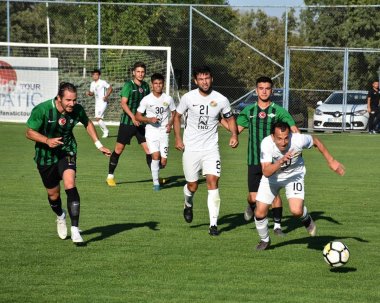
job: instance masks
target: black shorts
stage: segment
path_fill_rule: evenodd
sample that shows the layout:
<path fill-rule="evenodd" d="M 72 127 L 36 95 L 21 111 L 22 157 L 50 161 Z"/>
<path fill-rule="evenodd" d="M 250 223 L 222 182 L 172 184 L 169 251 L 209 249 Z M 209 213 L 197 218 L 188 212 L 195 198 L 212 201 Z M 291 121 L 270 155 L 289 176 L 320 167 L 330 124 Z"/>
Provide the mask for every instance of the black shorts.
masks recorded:
<path fill-rule="evenodd" d="M 146 142 L 145 135 L 145 125 L 136 127 L 135 125 L 130 125 L 120 124 L 118 132 L 117 140 L 117 144 L 118 143 L 125 145 L 130 145 L 130 144 L 132 137 L 136 136 L 136 138 L 139 144 Z"/>
<path fill-rule="evenodd" d="M 260 181 L 263 175 L 261 165 L 248 165 L 248 186 L 249 192 L 257 192 L 259 187 Z"/>
<path fill-rule="evenodd" d="M 43 185 L 44 183 L 45 188 L 50 189 L 58 186 L 62 178 L 64 171 L 68 169 L 72 169 L 76 171 L 76 155 L 72 156 L 67 156 L 60 159 L 57 164 L 49 165 L 36 165 L 42 179 Z"/>

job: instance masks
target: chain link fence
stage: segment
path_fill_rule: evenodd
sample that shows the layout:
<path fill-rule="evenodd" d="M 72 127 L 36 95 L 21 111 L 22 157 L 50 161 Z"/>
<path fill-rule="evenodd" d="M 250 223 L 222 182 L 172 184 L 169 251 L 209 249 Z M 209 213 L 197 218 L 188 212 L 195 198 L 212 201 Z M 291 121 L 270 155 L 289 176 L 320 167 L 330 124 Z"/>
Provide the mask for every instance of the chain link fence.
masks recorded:
<path fill-rule="evenodd" d="M 65 44 L 171 46 L 172 56 L 173 84 L 179 96 L 193 88 L 190 69 L 194 66 L 208 64 L 214 71 L 214 88 L 228 97 L 236 109 L 251 101 L 256 78 L 263 75 L 271 76 L 275 81 L 277 101 L 289 110 L 300 127 L 314 129 L 313 117 L 318 101 L 325 100 L 333 91 L 356 90 L 367 90 L 371 80 L 378 76 L 379 64 L 376 51 L 380 48 L 380 5 L 319 6 L 255 6 L 233 7 L 226 5 L 193 5 L 137 3 L 77 2 L 53 1 L 2 1 L 0 3 L 0 42 Z M 92 53 L 94 59 L 92 65 L 106 70 L 109 62 L 104 53 Z M 12 56 L 17 55 L 12 47 L 1 47 L 1 56 Z M 323 51 L 301 50 L 295 47 L 329 47 Z M 90 66 L 80 83 L 90 84 Z M 125 79 L 130 76 L 125 61 L 121 63 Z M 344 48 L 350 48 L 349 61 L 345 55 Z M 120 110 L 115 106 L 112 120 Z M 92 104 L 93 100 L 87 97 L 83 102 Z M 65 77 L 60 65 L 60 80 Z M 103 75 L 112 78 L 112 73 Z"/>

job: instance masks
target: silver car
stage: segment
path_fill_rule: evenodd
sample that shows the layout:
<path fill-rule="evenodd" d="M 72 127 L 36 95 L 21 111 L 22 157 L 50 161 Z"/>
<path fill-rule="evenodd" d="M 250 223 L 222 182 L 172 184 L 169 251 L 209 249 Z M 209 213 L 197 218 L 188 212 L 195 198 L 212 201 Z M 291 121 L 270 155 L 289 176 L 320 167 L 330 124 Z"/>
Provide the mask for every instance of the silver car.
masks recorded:
<path fill-rule="evenodd" d="M 367 111 L 367 91 L 347 91 L 347 103 L 344 112 L 343 101 L 343 91 L 335 91 L 323 102 L 319 101 L 313 117 L 313 126 L 314 130 L 332 130 L 343 129 L 343 122 L 345 118 L 345 130 L 367 130 L 368 119 L 369 115 Z"/>

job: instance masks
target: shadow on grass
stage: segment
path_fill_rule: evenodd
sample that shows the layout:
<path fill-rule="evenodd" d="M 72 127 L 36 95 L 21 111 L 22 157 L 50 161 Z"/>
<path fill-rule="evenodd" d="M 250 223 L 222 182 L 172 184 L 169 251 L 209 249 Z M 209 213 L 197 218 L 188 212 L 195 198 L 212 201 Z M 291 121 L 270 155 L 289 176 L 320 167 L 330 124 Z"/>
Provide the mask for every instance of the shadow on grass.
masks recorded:
<path fill-rule="evenodd" d="M 183 175 L 174 175 L 176 176 L 161 177 L 166 180 L 165 181 L 161 188 L 163 190 L 167 188 L 178 187 L 183 187 L 186 183 L 186 181 Z M 128 184 L 139 183 L 143 183 L 152 182 L 152 179 L 145 179 L 145 180 L 125 181 L 116 182 L 117 185 Z M 198 184 L 202 184 L 206 182 L 206 180 L 202 178 L 198 182 Z"/>
<path fill-rule="evenodd" d="M 104 239 L 108 238 L 117 234 L 125 231 L 130 230 L 137 228 L 147 227 L 152 230 L 155 231 L 159 231 L 158 227 L 157 227 L 159 223 L 154 221 L 148 221 L 150 222 L 138 223 L 126 223 L 114 224 L 103 226 L 95 227 L 88 230 L 85 230 L 81 232 L 82 235 L 101 234 L 84 242 L 86 243 L 85 244 L 92 242 L 100 241 Z"/>
<path fill-rule="evenodd" d="M 330 272 L 335 273 L 341 273 L 356 272 L 357 270 L 356 268 L 350 267 L 340 267 L 336 268 L 332 268 L 331 267 Z"/>
<path fill-rule="evenodd" d="M 330 242 L 333 241 L 337 240 L 341 241 L 344 239 L 353 239 L 359 242 L 363 242 L 368 243 L 368 241 L 358 237 L 352 237 L 348 236 L 346 237 L 342 236 L 338 237 L 332 236 L 323 236 L 309 237 L 310 236 L 302 238 L 287 241 L 283 241 L 280 243 L 275 244 L 270 246 L 269 249 L 273 249 L 288 245 L 307 244 L 307 248 L 310 249 L 319 250 L 317 251 L 322 251 L 325 245 Z"/>

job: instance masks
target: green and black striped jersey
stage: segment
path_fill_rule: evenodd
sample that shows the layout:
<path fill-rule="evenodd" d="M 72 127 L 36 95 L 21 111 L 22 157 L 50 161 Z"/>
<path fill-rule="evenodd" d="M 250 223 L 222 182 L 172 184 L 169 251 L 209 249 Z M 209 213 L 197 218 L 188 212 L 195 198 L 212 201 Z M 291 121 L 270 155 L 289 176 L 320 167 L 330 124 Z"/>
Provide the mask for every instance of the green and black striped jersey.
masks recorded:
<path fill-rule="evenodd" d="M 35 147 L 35 155 L 34 160 L 39 165 L 51 165 L 58 162 L 59 159 L 68 155 L 73 155 L 77 153 L 77 144 L 73 132 L 73 128 L 79 121 L 86 127 L 87 127 L 89 119 L 81 105 L 77 104 L 74 107 L 73 112 L 61 114 L 56 108 L 55 99 L 50 99 L 34 107 L 27 122 L 28 127 L 50 138 L 62 137 L 63 144 L 55 148 L 50 148 L 47 144 L 36 142 Z"/>
<path fill-rule="evenodd" d="M 140 103 L 143 98 L 144 97 L 150 93 L 149 85 L 144 81 L 142 81 L 141 86 L 138 86 L 133 80 L 129 80 L 131 81 L 126 82 L 123 87 L 121 91 L 120 96 L 128 99 L 128 103 L 127 104 L 133 114 L 136 114 L 137 108 L 139 107 Z M 129 116 L 125 111 L 122 112 L 120 123 L 122 124 L 129 125 L 133 125 L 132 119 Z"/>
<path fill-rule="evenodd" d="M 260 165 L 260 146 L 261 142 L 266 136 L 270 135 L 271 128 L 273 124 L 280 121 L 286 123 L 290 126 L 294 126 L 295 122 L 289 113 L 282 107 L 274 103 L 273 103 L 265 109 L 261 109 L 257 102 L 253 104 L 245 107 L 240 113 L 237 119 L 237 124 L 249 129 L 248 150 L 248 158 L 247 156 L 248 165 Z"/>

